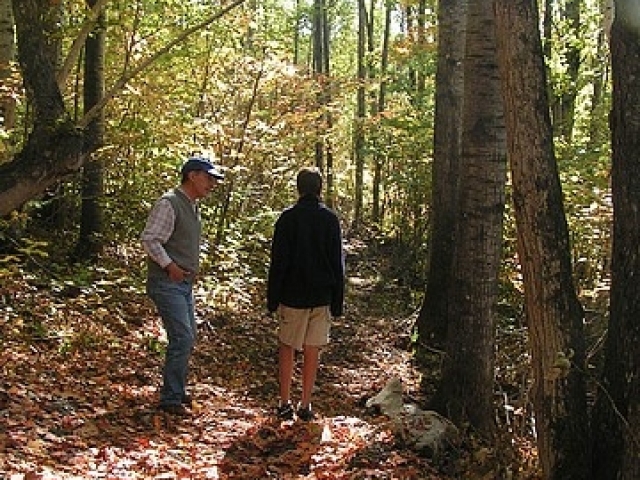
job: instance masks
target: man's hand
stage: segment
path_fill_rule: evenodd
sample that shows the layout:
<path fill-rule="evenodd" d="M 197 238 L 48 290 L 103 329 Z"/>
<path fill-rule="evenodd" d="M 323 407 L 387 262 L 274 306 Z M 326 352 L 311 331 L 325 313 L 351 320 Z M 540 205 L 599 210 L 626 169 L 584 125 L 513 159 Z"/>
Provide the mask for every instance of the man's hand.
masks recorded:
<path fill-rule="evenodd" d="M 180 282 L 184 280 L 191 275 L 191 272 L 183 269 L 178 265 L 174 262 L 171 262 L 165 269 L 170 279 L 175 282 Z"/>

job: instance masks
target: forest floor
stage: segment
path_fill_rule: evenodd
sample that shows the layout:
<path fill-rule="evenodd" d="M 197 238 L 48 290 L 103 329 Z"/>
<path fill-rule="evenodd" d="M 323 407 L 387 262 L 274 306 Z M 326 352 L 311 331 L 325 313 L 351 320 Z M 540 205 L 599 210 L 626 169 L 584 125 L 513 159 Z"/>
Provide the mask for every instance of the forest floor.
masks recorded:
<path fill-rule="evenodd" d="M 506 452 L 474 443 L 449 453 L 436 462 L 404 447 L 394 439 L 385 418 L 365 410 L 363 401 L 378 392 L 393 375 L 402 379 L 407 395 L 420 402 L 423 381 L 413 363 L 410 340 L 415 308 L 405 289 L 381 279 L 376 259 L 363 258 L 366 248 L 352 250 L 346 314 L 334 323 L 331 344 L 323 356 L 313 403 L 318 418 L 311 422 L 278 421 L 273 415 L 277 396 L 276 321 L 265 314 L 263 299 L 236 301 L 232 293 L 221 300 L 205 287 L 197 291 L 197 309 L 200 320 L 200 334 L 191 369 L 191 392 L 195 399 L 192 417 L 171 417 L 156 410 L 164 346 L 163 335 L 155 310 L 144 294 L 142 284 L 129 276 L 130 268 L 140 268 L 135 261 L 111 258 L 112 266 L 92 269 L 81 279 L 35 265 L 5 263 L 0 270 L 0 475 L 2 479 L 353 479 L 505 479 Z M 513 478 L 536 478 L 526 474 L 536 460 L 525 438 L 519 449 L 518 464 L 507 466 Z M 299 394 L 299 368 L 293 394 Z"/>

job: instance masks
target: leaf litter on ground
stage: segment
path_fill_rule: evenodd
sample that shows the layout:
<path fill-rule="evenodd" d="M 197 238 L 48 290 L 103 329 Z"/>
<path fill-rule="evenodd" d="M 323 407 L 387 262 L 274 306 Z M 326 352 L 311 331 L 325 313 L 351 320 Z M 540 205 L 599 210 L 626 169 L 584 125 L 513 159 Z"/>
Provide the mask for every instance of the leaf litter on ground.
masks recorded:
<path fill-rule="evenodd" d="M 21 273 L 5 274 L 0 285 L 0 330 L 3 346 L 0 356 L 0 477 L 10 479 L 263 479 L 440 479 L 459 478 L 459 465 L 435 465 L 428 459 L 397 444 L 384 419 L 364 411 L 362 399 L 375 394 L 391 376 L 401 377 L 411 391 L 418 395 L 420 377 L 413 365 L 410 349 L 397 347 L 398 339 L 411 333 L 405 310 L 401 318 L 370 310 L 370 292 L 351 289 L 347 313 L 333 324 L 332 342 L 322 357 L 313 406 L 319 417 L 311 422 L 280 422 L 273 415 L 277 397 L 277 345 L 275 320 L 265 315 L 259 298 L 254 306 L 221 311 L 210 298 L 197 302 L 200 321 L 198 344 L 192 360 L 190 379 L 194 401 L 192 418 L 175 418 L 156 410 L 164 348 L 163 332 L 153 306 L 140 290 L 122 288 L 118 280 L 100 282 L 100 289 L 74 289 L 61 296 L 59 289 Z M 298 364 L 294 395 L 300 393 Z"/>

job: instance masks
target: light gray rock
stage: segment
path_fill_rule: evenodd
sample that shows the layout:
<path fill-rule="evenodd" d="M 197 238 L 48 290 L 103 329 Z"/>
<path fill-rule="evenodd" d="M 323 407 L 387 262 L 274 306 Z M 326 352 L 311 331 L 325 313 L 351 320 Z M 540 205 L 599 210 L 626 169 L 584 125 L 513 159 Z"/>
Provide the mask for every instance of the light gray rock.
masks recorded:
<path fill-rule="evenodd" d="M 403 386 L 401 380 L 397 378 L 392 378 L 379 393 L 366 402 L 366 408 L 372 408 L 377 407 L 385 416 L 389 417 L 390 427 L 397 441 L 403 445 L 433 458 L 439 457 L 448 447 L 459 443 L 460 435 L 456 426 L 446 418 L 434 411 L 420 409 L 417 405 L 403 402 Z"/>

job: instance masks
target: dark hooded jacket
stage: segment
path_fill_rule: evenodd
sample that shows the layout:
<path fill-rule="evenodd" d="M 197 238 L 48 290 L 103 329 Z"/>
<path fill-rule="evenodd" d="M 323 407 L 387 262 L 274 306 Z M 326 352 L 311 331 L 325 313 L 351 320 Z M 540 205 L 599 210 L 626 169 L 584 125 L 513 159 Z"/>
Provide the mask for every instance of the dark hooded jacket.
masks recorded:
<path fill-rule="evenodd" d="M 296 204 L 284 210 L 276 222 L 271 251 L 271 262 L 268 275 L 267 306 L 270 312 L 276 311 L 279 304 L 295 308 L 310 308 L 329 305 L 332 316 L 337 317 L 343 315 L 344 289 L 344 262 L 340 224 L 336 214 L 314 196 L 308 195 L 300 198 Z"/>

